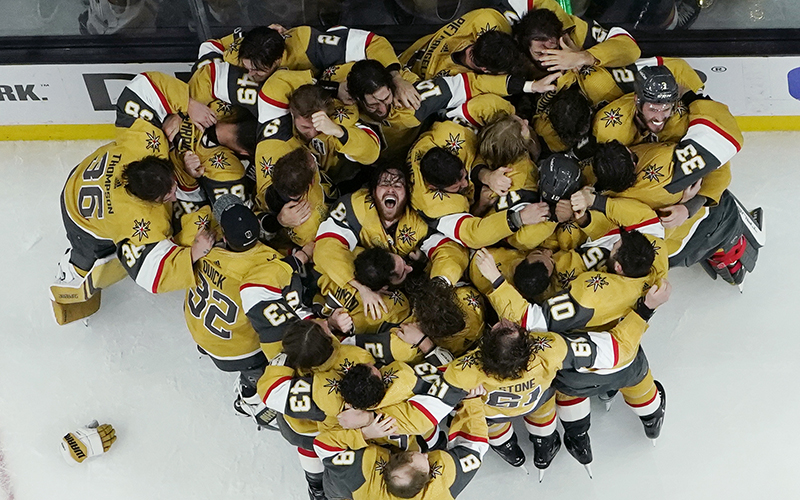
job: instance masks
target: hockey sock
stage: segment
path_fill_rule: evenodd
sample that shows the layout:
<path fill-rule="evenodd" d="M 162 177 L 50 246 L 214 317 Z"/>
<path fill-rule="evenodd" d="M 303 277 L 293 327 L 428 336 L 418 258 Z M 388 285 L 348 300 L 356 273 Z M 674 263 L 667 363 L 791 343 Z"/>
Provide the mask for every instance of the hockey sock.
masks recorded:
<path fill-rule="evenodd" d="M 503 423 L 490 423 L 488 426 L 488 430 L 489 444 L 492 446 L 499 446 L 511 439 L 514 434 L 513 428 L 511 422 L 505 422 Z"/>
<path fill-rule="evenodd" d="M 638 383 L 633 386 L 620 389 L 626 402 L 636 415 L 641 416 L 646 416 L 655 412 L 661 406 L 661 398 L 655 385 L 651 372 L 649 370 L 644 378 Z"/>
<path fill-rule="evenodd" d="M 524 420 L 526 428 L 531 435 L 538 436 L 548 436 L 555 432 L 557 427 L 555 398 L 553 396 L 543 404 L 534 412 L 525 416 Z"/>
<path fill-rule="evenodd" d="M 590 424 L 590 402 L 588 398 L 577 398 L 557 393 L 556 399 L 557 411 L 559 418 L 564 426 L 565 433 L 576 434 L 588 431 Z"/>
<path fill-rule="evenodd" d="M 313 450 L 307 450 L 297 446 L 298 455 L 301 466 L 305 472 L 312 474 L 318 474 L 324 472 L 324 467 L 321 461 Z"/>

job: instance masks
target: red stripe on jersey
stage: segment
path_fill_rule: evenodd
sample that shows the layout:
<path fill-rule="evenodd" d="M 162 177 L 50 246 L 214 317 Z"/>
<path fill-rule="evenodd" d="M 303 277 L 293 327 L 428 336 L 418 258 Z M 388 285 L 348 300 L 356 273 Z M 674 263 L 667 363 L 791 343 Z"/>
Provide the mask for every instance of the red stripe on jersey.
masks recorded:
<path fill-rule="evenodd" d="M 272 390 L 273 390 L 277 387 L 283 383 L 287 381 L 290 381 L 292 377 L 290 376 L 283 376 L 278 379 L 266 390 L 265 395 L 262 402 L 266 402 Z"/>
<path fill-rule="evenodd" d="M 310 458 L 318 458 L 318 456 L 314 451 L 303 449 L 305 448 L 297 447 L 298 453 L 303 456 Z M 316 445 L 316 440 L 315 443 Z"/>
<path fill-rule="evenodd" d="M 534 5 L 535 0 L 528 0 L 528 6 L 527 8 L 529 12 L 535 8 Z"/>
<path fill-rule="evenodd" d="M 278 101 L 269 97 L 261 91 L 259 91 L 259 97 L 265 101 L 269 104 L 282 109 L 289 109 L 289 104 Z"/>
<path fill-rule="evenodd" d="M 349 244 L 346 239 L 342 236 L 336 233 L 330 232 L 326 232 L 316 237 L 315 241 L 319 241 L 325 238 L 332 238 L 336 239 L 342 243 L 346 247 L 349 249 Z"/>
<path fill-rule="evenodd" d="M 689 125 L 690 128 L 692 125 L 701 124 L 705 125 L 711 128 L 735 146 L 737 152 L 741 151 L 741 145 L 729 134 L 718 126 L 712 122 L 706 119 L 702 118 L 698 118 L 692 120 Z"/>
<path fill-rule="evenodd" d="M 319 439 L 314 439 L 314 446 L 317 446 L 327 451 L 334 452 L 338 452 L 345 451 L 345 449 L 332 446 L 329 445 L 318 440 Z M 299 451 L 302 448 L 298 448 Z M 317 456 L 315 453 L 313 456 Z"/>
<path fill-rule="evenodd" d="M 484 437 L 474 436 L 462 431 L 458 431 L 449 435 L 447 439 L 452 440 L 456 437 L 462 437 L 470 441 L 477 442 L 484 442 L 484 443 L 488 442 L 488 438 Z"/>
<path fill-rule="evenodd" d="M 210 67 L 211 77 L 211 92 L 213 99 L 217 100 L 218 98 L 214 91 L 217 77 L 216 71 L 216 67 L 214 63 L 212 63 L 208 66 Z"/>
<path fill-rule="evenodd" d="M 459 237 L 460 232 L 460 228 L 464 220 L 471 217 L 471 216 L 467 215 L 461 218 L 460 218 L 455 227 L 454 232 L 455 237 L 463 244 L 463 240 Z M 463 245 L 466 246 L 468 245 Z"/>
<path fill-rule="evenodd" d="M 468 100 L 472 98 L 472 94 L 469 80 L 467 74 L 468 73 L 462 73 L 461 75 L 464 82 L 464 86 L 466 95 L 466 99 Z"/>
<path fill-rule="evenodd" d="M 527 329 L 527 325 L 528 313 L 529 308 L 526 308 L 525 312 L 523 315 L 521 322 L 522 327 L 526 329 Z"/>
<path fill-rule="evenodd" d="M 663 58 L 660 56 L 656 56 L 657 64 L 658 65 L 660 66 L 664 64 Z"/>
<path fill-rule="evenodd" d="M 166 110 L 169 115 L 174 113 L 169 104 L 166 98 L 161 91 L 152 80 L 147 73 L 142 73 L 147 79 L 153 88 L 157 96 Z"/>
<path fill-rule="evenodd" d="M 658 223 L 661 221 L 657 216 L 653 218 L 634 225 L 626 226 L 626 230 L 629 231 L 635 230 L 643 227 Z M 610 235 L 619 234 L 620 232 L 619 227 L 606 233 L 606 236 Z"/>
<path fill-rule="evenodd" d="M 616 339 L 617 338 L 611 337 L 614 354 L 614 361 L 613 366 L 617 365 L 619 361 L 619 345 Z"/>
<path fill-rule="evenodd" d="M 157 293 L 158 285 L 160 281 L 167 258 L 175 251 L 177 250 L 178 246 L 173 246 L 161 260 L 159 264 L 158 270 L 155 277 L 152 288 L 152 293 Z"/>
<path fill-rule="evenodd" d="M 466 101 L 462 106 L 462 111 L 464 116 L 468 121 L 474 125 L 479 125 L 479 123 L 473 118 L 469 112 L 468 108 L 468 104 Z"/>
<path fill-rule="evenodd" d="M 566 400 L 556 401 L 557 405 L 567 407 L 567 406 L 571 406 L 579 404 L 586 400 L 585 396 L 584 398 L 577 398 Z"/>
<path fill-rule="evenodd" d="M 448 242 L 452 242 L 452 240 L 448 238 L 443 238 L 439 243 L 428 252 L 428 257 L 430 258 L 436 251 L 439 247 Z"/>
<path fill-rule="evenodd" d="M 373 139 L 376 143 L 380 145 L 380 139 L 373 129 L 365 125 L 357 125 L 358 128 L 368 133 Z"/>
<path fill-rule="evenodd" d="M 556 414 L 554 413 L 550 420 L 544 423 L 541 423 L 530 420 L 527 416 L 525 417 L 524 418 L 525 422 L 534 426 L 543 428 L 551 425 L 555 422 L 556 418 Z"/>
<path fill-rule="evenodd" d="M 281 293 L 281 289 L 271 286 L 263 284 L 247 283 L 240 285 L 240 292 L 246 288 L 256 287 L 263 288 L 264 288 L 272 292 L 280 294 Z"/>
<path fill-rule="evenodd" d="M 655 393 L 651 399 L 644 403 L 636 404 L 626 403 L 630 406 L 636 408 L 640 407 L 644 407 L 653 403 L 658 395 L 658 391 L 656 389 Z"/>
<path fill-rule="evenodd" d="M 372 41 L 375 35 L 373 32 L 369 32 L 365 43 L 365 47 L 368 47 Z"/>
<path fill-rule="evenodd" d="M 423 413 L 432 423 L 434 426 L 438 425 L 438 422 L 432 414 L 423 406 L 419 403 L 415 401 L 411 401 L 412 406 L 413 406 Z"/>
<path fill-rule="evenodd" d="M 225 48 L 224 45 L 220 42 L 216 40 L 208 40 L 207 42 L 211 44 L 221 52 L 225 52 Z"/>

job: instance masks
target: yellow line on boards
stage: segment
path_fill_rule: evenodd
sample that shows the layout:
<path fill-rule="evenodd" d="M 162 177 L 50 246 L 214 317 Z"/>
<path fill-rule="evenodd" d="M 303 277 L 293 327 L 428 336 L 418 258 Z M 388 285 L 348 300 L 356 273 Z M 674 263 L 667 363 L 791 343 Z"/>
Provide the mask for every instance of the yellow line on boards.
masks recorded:
<path fill-rule="evenodd" d="M 46 124 L 42 125 L 6 125 L 0 126 L 0 141 L 39 140 L 112 140 L 115 136 L 115 127 L 111 124 L 87 124 L 75 125 L 53 124 Z M 793 131 L 800 130 L 800 116 L 737 116 L 736 119 L 742 131 Z"/>
<path fill-rule="evenodd" d="M 7 141 L 30 140 L 110 140 L 114 138 L 116 134 L 114 124 L 98 124 L 66 125 L 46 124 L 48 125 L 14 125 L 0 126 L 0 140 Z"/>

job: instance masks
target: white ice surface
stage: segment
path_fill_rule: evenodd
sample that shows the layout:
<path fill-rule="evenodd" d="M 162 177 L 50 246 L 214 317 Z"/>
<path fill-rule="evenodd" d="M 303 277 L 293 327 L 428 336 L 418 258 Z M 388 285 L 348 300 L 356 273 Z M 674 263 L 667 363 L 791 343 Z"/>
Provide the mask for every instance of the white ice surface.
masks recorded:
<path fill-rule="evenodd" d="M 101 143 L 89 142 L 0 142 L 0 225 L 5 243 L 1 245 L 0 348 L 0 500 L 306 499 L 305 484 L 295 451 L 275 432 L 256 432 L 250 421 L 233 413 L 233 376 L 218 371 L 208 359 L 200 359 L 183 321 L 181 292 L 152 296 L 128 280 L 103 291 L 103 305 L 86 328 L 81 322 L 59 328 L 53 320 L 47 294 L 58 259 L 67 246 L 59 214 L 58 196 L 69 170 Z M 749 133 L 743 151 L 733 159 L 733 191 L 749 207 L 764 206 L 769 238 L 743 294 L 720 280 L 713 281 L 698 267 L 671 271 L 674 298 L 655 315 L 644 341 L 654 374 L 667 387 L 668 403 L 665 425 L 655 448 L 644 435 L 639 421 L 619 397 L 608 414 L 593 400 L 593 480 L 563 449 L 538 485 L 528 441 L 521 439 L 532 475 L 510 467 L 490 451 L 477 477 L 460 498 L 469 499 L 698 499 L 798 498 L 800 399 L 791 384 L 800 372 L 800 336 L 797 331 L 799 233 L 789 215 L 796 212 L 800 177 L 796 154 L 800 133 Z M 108 454 L 76 467 L 68 467 L 59 454 L 59 440 L 65 433 L 94 419 L 114 424 L 119 438 Z"/>

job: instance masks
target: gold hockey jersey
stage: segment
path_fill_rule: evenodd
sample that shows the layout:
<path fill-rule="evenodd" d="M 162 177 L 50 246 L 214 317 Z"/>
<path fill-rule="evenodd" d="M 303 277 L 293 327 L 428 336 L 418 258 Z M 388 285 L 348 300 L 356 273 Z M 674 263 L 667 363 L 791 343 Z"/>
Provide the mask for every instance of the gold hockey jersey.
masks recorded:
<path fill-rule="evenodd" d="M 426 500 L 454 500 L 474 477 L 482 463 L 483 456 L 489 448 L 487 427 L 484 408 L 479 399 L 473 398 L 462 402 L 450 427 L 448 450 L 437 450 L 427 453 L 432 478 L 415 498 Z M 347 449 L 349 442 L 338 442 L 332 445 L 318 446 L 315 441 L 315 450 L 325 464 L 324 488 L 327 496 L 332 499 L 373 500 L 389 500 L 397 498 L 387 492 L 382 473 L 389 460 L 391 450 L 375 445 L 369 445 L 362 440 L 357 449 Z"/>

